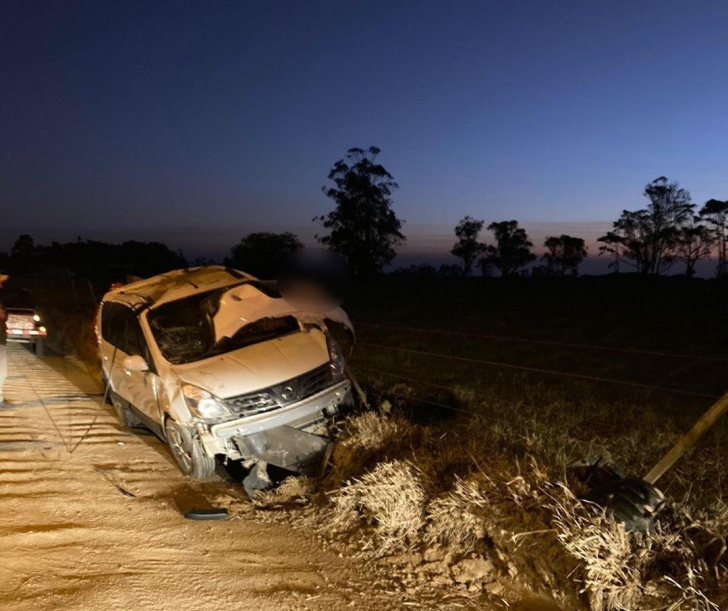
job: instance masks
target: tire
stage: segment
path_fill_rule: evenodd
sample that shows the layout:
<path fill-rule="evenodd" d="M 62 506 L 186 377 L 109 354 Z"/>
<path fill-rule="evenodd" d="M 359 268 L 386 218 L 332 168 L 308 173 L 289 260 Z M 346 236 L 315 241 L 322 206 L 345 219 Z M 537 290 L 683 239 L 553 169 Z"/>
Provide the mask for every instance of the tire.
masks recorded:
<path fill-rule="evenodd" d="M 43 338 L 39 338 L 34 342 L 34 346 L 33 346 L 35 354 L 39 357 L 43 357 L 44 355 L 44 342 Z"/>
<path fill-rule="evenodd" d="M 141 426 L 141 421 L 133 413 L 126 404 L 126 402 L 112 391 L 110 391 L 111 404 L 121 424 L 128 428 L 133 428 Z"/>
<path fill-rule="evenodd" d="M 189 427 L 180 425 L 170 418 L 165 421 L 165 436 L 173 458 L 182 472 L 192 479 L 203 480 L 209 479 L 215 471 L 216 462 L 214 457 L 207 456 L 201 442 L 193 437 Z"/>

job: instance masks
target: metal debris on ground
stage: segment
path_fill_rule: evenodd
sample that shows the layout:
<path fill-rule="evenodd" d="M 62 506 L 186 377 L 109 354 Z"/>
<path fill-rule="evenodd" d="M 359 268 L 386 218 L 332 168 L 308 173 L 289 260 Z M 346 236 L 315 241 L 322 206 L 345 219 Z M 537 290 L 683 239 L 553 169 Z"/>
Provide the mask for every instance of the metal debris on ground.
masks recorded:
<path fill-rule="evenodd" d="M 183 514 L 186 519 L 198 521 L 205 520 L 227 520 L 229 515 L 227 509 L 223 508 L 210 508 L 208 509 L 197 509 L 188 511 Z"/>
<path fill-rule="evenodd" d="M 257 461 L 243 481 L 243 486 L 247 495 L 252 499 L 253 499 L 258 491 L 266 490 L 272 487 L 273 483 L 267 471 L 267 463 L 263 461 Z"/>
<path fill-rule="evenodd" d="M 626 478 L 600 484 L 583 497 L 584 501 L 592 502 L 601 507 L 607 508 L 608 512 L 616 519 L 624 524 L 627 531 L 650 532 L 654 530 L 653 519 L 665 505 L 664 494 L 653 485 L 639 478 Z"/>

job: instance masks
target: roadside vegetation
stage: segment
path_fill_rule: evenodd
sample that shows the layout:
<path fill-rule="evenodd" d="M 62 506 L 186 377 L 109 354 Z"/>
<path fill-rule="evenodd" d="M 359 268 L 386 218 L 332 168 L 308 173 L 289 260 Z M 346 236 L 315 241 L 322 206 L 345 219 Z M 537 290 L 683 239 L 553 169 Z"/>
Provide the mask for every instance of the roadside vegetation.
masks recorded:
<path fill-rule="evenodd" d="M 634 276 L 499 283 L 499 281 L 382 282 L 361 292 L 348 306 L 358 324 L 358 343 L 350 363 L 367 390 L 372 409 L 343 421 L 330 470 L 324 481 L 290 484 L 257 500 L 261 508 L 274 508 L 294 490 L 293 516 L 307 515 L 309 524 L 325 524 L 326 535 L 345 539 L 361 551 L 399 564 L 403 592 L 437 583 L 468 596 L 486 595 L 495 603 L 533 596 L 554 601 L 562 607 L 594 610 L 659 608 L 716 610 L 725 606 L 728 589 L 728 458 L 728 422 L 722 422 L 658 483 L 669 499 L 653 534 L 626 533 L 622 525 L 576 499 L 587 490 L 581 476 L 584 466 L 601 458 L 632 477 L 644 475 L 725 388 L 726 344 L 724 287 L 716 283 L 667 278 L 646 285 Z M 471 361 L 497 362 L 532 367 L 530 372 Z M 539 373 L 537 369 L 580 375 L 584 378 Z"/>

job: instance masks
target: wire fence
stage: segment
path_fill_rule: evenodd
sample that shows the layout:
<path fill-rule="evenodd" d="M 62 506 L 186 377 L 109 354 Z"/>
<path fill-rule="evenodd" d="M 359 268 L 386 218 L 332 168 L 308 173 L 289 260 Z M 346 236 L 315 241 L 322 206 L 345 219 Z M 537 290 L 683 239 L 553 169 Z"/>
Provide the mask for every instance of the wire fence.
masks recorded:
<path fill-rule="evenodd" d="M 686 354 L 630 348 L 608 346 L 534 339 L 507 336 L 449 331 L 437 329 L 402 326 L 381 323 L 357 322 L 357 327 L 371 327 L 422 333 L 444 335 L 501 341 L 505 342 L 526 343 L 538 345 L 555 346 L 593 351 L 605 351 L 656 357 L 722 363 L 728 363 L 728 358 Z"/>
<path fill-rule="evenodd" d="M 392 351 L 416 355 L 464 362 L 519 371 L 571 378 L 586 381 L 619 385 L 652 391 L 661 391 L 689 396 L 712 399 L 717 399 L 719 395 L 658 386 L 603 377 L 534 367 L 487 360 L 412 349 L 388 345 L 362 342 L 357 345 L 361 347 Z"/>
<path fill-rule="evenodd" d="M 456 407 L 444 403 L 407 394 L 399 393 L 389 389 L 385 394 L 407 401 L 414 401 L 418 403 L 428 405 L 467 416 L 475 420 L 486 422 L 495 422 L 518 430 L 524 434 L 533 433 L 536 428 L 533 423 L 521 422 L 501 417 Z M 432 387 L 451 392 L 456 395 L 461 389 L 454 387 L 430 382 L 390 372 L 364 367 L 356 367 L 361 371 L 376 375 L 380 375 L 409 382 L 415 384 Z M 595 419 L 581 420 L 580 424 L 595 424 L 607 429 L 615 429 L 614 423 L 608 423 Z M 571 437 L 569 441 L 574 445 L 593 449 L 593 443 Z"/>
<path fill-rule="evenodd" d="M 419 333 L 429 333 L 460 337 L 506 341 L 589 350 L 610 351 L 663 358 L 679 359 L 683 364 L 667 375 L 657 384 L 649 384 L 585 374 L 562 371 L 490 360 L 401 347 L 387 344 L 364 342 L 357 343 L 363 348 L 388 351 L 421 357 L 469 363 L 486 367 L 502 368 L 518 371 L 585 381 L 592 383 L 604 383 L 653 392 L 664 392 L 679 395 L 714 400 L 718 399 L 720 395 L 668 387 L 661 385 L 670 377 L 700 362 L 728 363 L 728 359 L 654 351 L 573 343 L 458 332 L 375 323 L 359 323 L 360 326 Z M 387 394 L 407 401 L 411 401 L 466 415 L 476 419 L 497 422 L 520 429 L 525 432 L 532 430 L 526 423 L 487 414 L 408 394 L 397 393 L 390 389 Z M 388 377 L 422 387 L 429 387 L 450 392 L 456 397 L 463 389 L 390 371 L 355 365 L 355 369 L 370 374 Z M 607 430 L 616 430 L 615 423 L 586 418 L 581 424 L 595 424 Z M 588 442 L 574 440 L 576 445 L 589 446 Z"/>

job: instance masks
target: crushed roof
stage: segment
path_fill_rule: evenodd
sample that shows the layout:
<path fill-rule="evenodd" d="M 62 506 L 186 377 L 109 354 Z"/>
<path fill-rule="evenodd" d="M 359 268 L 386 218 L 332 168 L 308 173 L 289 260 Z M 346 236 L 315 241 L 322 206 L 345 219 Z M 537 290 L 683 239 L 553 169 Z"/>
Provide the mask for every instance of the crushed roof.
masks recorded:
<path fill-rule="evenodd" d="M 125 285 L 109 293 L 109 297 L 135 297 L 154 304 L 164 303 L 190 295 L 196 292 L 212 290 L 226 286 L 236 282 L 255 281 L 255 277 L 235 269 L 223 266 L 206 266 L 176 270 Z"/>

